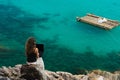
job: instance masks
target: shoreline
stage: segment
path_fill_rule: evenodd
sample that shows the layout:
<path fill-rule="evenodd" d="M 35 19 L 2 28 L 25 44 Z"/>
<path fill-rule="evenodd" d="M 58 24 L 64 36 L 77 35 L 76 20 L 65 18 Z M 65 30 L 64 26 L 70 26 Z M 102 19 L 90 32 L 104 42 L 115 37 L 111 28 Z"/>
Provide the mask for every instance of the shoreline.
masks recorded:
<path fill-rule="evenodd" d="M 98 70 L 88 71 L 88 72 L 86 72 L 86 74 L 73 74 L 68 72 L 64 72 L 64 71 L 56 71 L 56 72 L 53 72 L 53 71 L 48 71 L 48 70 L 45 70 L 45 72 L 46 74 L 43 75 L 43 70 L 40 69 L 39 70 L 36 70 L 39 71 L 42 74 L 42 77 L 44 77 L 47 76 L 47 79 L 46 80 L 120 80 L 120 71 L 116 71 L 114 73 L 108 72 L 108 71 L 103 71 L 98 69 Z M 26 73 L 26 69 L 30 68 L 29 71 L 32 71 L 32 75 L 34 75 L 36 73 L 36 71 L 32 71 L 32 68 L 34 68 L 37 69 L 37 67 L 36 66 L 33 67 L 32 65 L 32 68 L 30 68 L 31 67 L 31 65 L 28 65 L 27 67 L 26 64 L 24 64 L 22 65 L 22 64 L 15 65 L 14 67 L 10 67 L 10 66 L 9 67 L 6 67 L 4 66 L 0 68 L 0 80 L 2 79 L 5 79 L 5 80 L 28 80 L 28 79 L 23 79 L 23 77 L 21 78 L 21 76 L 24 74 L 21 74 L 21 68 L 24 67 L 22 70 L 23 72 Z M 36 77 L 40 77 L 41 78 L 40 76 L 36 76 Z M 38 79 L 38 80 L 42 80 L 42 79 Z M 29 76 L 26 74 L 26 76 Z M 33 76 L 30 76 L 32 78 Z M 44 78 L 43 80 L 45 80 Z M 46 74 L 48 74 L 46 75 Z M 25 66 L 24 65 L 25 65 Z M 25 66 L 26 66 L 26 67 Z"/>

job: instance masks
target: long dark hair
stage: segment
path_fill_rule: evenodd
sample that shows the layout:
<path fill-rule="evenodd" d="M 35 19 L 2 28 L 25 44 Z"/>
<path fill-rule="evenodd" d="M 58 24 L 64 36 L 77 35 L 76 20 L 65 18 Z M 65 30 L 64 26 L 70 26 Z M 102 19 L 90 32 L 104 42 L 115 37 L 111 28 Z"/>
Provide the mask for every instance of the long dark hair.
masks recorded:
<path fill-rule="evenodd" d="M 25 48 L 26 50 L 26 54 L 32 53 L 35 52 L 36 44 L 35 38 L 31 37 L 30 36 L 26 42 Z"/>

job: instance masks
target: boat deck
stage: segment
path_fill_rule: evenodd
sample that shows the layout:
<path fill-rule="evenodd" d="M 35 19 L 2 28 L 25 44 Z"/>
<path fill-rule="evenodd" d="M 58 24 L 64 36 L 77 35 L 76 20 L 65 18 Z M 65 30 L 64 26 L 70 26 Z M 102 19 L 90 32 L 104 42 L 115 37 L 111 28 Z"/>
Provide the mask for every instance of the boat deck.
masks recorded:
<path fill-rule="evenodd" d="M 87 14 L 87 15 L 83 17 L 79 17 L 75 18 L 77 19 L 77 21 L 81 22 L 79 21 L 83 22 L 96 26 L 106 29 L 111 29 L 119 25 L 119 22 L 114 20 L 112 20 L 98 16 L 91 14 Z"/>

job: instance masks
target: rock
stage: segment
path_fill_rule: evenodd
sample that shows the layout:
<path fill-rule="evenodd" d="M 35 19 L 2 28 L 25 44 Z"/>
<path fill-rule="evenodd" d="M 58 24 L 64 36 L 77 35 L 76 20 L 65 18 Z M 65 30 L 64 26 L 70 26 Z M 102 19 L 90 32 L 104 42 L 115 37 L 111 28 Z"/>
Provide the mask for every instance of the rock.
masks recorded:
<path fill-rule="evenodd" d="M 55 73 L 57 72 L 48 71 L 46 70 L 47 79 L 50 80 L 57 80 L 57 79 L 61 77 L 57 74 Z"/>
<path fill-rule="evenodd" d="M 120 74 L 120 71 L 115 71 L 114 73 L 116 74 Z"/>
<path fill-rule="evenodd" d="M 104 80 L 104 77 L 102 76 L 100 76 L 96 79 L 99 80 Z"/>
<path fill-rule="evenodd" d="M 29 80 L 47 80 L 45 79 L 46 77 L 46 76 L 43 70 L 39 68 L 39 65 L 35 65 L 33 64 L 29 65 L 25 64 L 26 65 L 22 65 L 20 72 L 21 72 L 21 78 L 23 78 Z"/>
<path fill-rule="evenodd" d="M 117 74 L 117 71 L 115 73 L 107 72 L 107 71 L 95 70 L 90 73 L 89 75 L 92 77 L 96 77 L 99 80 L 101 75 L 103 77 L 103 80 L 120 80 L 120 74 L 119 74 L 119 70 Z M 97 76 L 99 76 L 98 78 Z M 101 80 L 102 80 L 102 77 Z M 91 75 L 92 75 L 92 76 Z"/>
<path fill-rule="evenodd" d="M 0 80 L 11 80 L 7 77 L 4 77 L 0 76 Z"/>
<path fill-rule="evenodd" d="M 2 71 L 4 74 L 4 76 L 8 76 L 8 78 L 11 74 L 10 70 L 6 67 L 4 65 L 3 67 L 3 71 Z"/>
<path fill-rule="evenodd" d="M 55 73 L 61 76 L 63 80 L 70 80 L 74 77 L 73 76 L 71 73 L 65 72 L 59 72 L 61 71 Z"/>
<path fill-rule="evenodd" d="M 99 70 L 95 70 L 88 72 L 88 74 L 86 75 L 82 74 L 84 75 L 79 74 L 81 75 L 74 75 L 70 73 L 61 71 L 54 72 L 46 70 L 41 69 L 39 66 L 40 65 L 29 65 L 25 64 L 23 65 L 17 65 L 14 67 L 8 67 L 2 66 L 4 67 L 0 68 L 0 80 L 120 80 L 120 71 L 117 71 L 113 73 L 105 71 Z"/>

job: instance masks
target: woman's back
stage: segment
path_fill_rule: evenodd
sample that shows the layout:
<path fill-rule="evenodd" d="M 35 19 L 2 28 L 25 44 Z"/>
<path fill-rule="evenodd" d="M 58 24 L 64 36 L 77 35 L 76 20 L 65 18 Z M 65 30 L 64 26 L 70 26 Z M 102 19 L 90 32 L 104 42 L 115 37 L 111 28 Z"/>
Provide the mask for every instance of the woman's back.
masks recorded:
<path fill-rule="evenodd" d="M 27 62 L 36 62 L 37 61 L 37 57 L 35 53 L 27 53 Z"/>
<path fill-rule="evenodd" d="M 28 39 L 25 46 L 26 50 L 27 62 L 36 62 L 38 57 L 38 49 L 36 47 L 36 42 L 34 38 L 32 37 L 28 38 Z"/>

